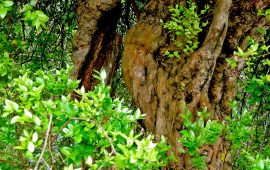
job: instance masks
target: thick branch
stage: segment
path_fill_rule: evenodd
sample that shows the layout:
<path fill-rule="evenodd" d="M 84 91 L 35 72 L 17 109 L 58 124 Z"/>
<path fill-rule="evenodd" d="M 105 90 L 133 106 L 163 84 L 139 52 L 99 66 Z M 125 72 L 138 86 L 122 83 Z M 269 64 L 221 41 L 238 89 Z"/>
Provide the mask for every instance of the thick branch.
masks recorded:
<path fill-rule="evenodd" d="M 218 53 L 221 49 L 217 49 L 219 50 L 216 52 L 213 51 L 216 50 L 217 44 L 219 48 L 223 45 L 223 43 L 226 33 L 228 22 L 229 14 L 229 10 L 232 3 L 232 0 L 218 0 L 216 4 L 212 22 L 205 40 L 203 44 L 202 49 L 206 49 L 211 51 L 213 53 Z"/>

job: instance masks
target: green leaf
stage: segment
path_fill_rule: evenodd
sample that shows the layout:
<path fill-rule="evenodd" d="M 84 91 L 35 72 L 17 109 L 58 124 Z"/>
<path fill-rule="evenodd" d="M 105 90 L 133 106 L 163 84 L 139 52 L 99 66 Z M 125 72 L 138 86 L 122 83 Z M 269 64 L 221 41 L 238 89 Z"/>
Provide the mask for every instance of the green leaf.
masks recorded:
<path fill-rule="evenodd" d="M 74 164 L 69 165 L 68 167 L 64 167 L 64 170 L 74 170 L 73 165 Z"/>
<path fill-rule="evenodd" d="M 35 26 L 37 30 L 38 29 L 39 29 L 41 24 L 39 19 L 37 18 L 36 18 L 32 20 L 32 26 Z"/>
<path fill-rule="evenodd" d="M 7 12 L 7 8 L 3 8 L 2 6 L 2 9 L 0 5 L 0 16 L 2 19 L 6 16 Z"/>
<path fill-rule="evenodd" d="M 106 73 L 105 69 L 101 69 L 100 73 L 100 77 L 102 81 L 103 82 L 104 82 L 106 78 Z"/>
<path fill-rule="evenodd" d="M 34 152 L 35 148 L 35 145 L 30 141 L 29 140 L 27 148 L 29 150 L 27 151 Z"/>
<path fill-rule="evenodd" d="M 78 134 L 74 136 L 74 139 L 76 143 L 80 143 L 82 140 L 82 134 Z"/>
<path fill-rule="evenodd" d="M 254 44 L 249 47 L 249 51 L 256 52 L 258 49 L 259 45 L 260 44 L 256 43 Z"/>
<path fill-rule="evenodd" d="M 5 111 L 13 112 L 14 111 L 18 111 L 19 107 L 19 105 L 17 103 L 7 99 L 5 99 L 5 106 L 4 107 Z"/>
<path fill-rule="evenodd" d="M 15 116 L 11 119 L 10 123 L 13 124 L 19 121 L 21 117 L 19 116 Z"/>
<path fill-rule="evenodd" d="M 35 143 L 38 139 L 38 133 L 36 132 L 34 132 L 32 136 L 32 142 L 34 142 Z"/>
<path fill-rule="evenodd" d="M 237 56 L 245 58 L 247 55 L 240 47 L 238 47 L 238 51 L 236 52 L 234 52 Z"/>
<path fill-rule="evenodd" d="M 226 58 L 227 63 L 229 64 L 232 69 L 235 69 L 237 66 L 237 61 L 231 58 Z"/>
<path fill-rule="evenodd" d="M 43 23 L 48 21 L 49 19 L 49 17 L 45 15 L 42 11 L 36 10 L 38 11 L 35 11 L 38 16 L 39 20 L 43 22 Z"/>
<path fill-rule="evenodd" d="M 89 166 L 91 166 L 93 162 L 93 160 L 91 156 L 88 156 L 86 160 L 86 164 Z"/>
<path fill-rule="evenodd" d="M 22 150 L 26 149 L 22 146 L 15 146 L 14 149 Z"/>
<path fill-rule="evenodd" d="M 123 145 L 121 144 L 117 144 L 117 145 L 123 152 L 126 157 L 129 157 L 130 153 L 128 149 Z"/>
<path fill-rule="evenodd" d="M 31 6 L 35 6 L 37 2 L 37 0 L 31 0 L 30 4 Z"/>
<path fill-rule="evenodd" d="M 30 137 L 28 136 L 30 135 L 28 131 L 24 130 L 23 131 L 23 132 L 26 137 Z"/>
<path fill-rule="evenodd" d="M 132 154 L 130 157 L 130 163 L 133 164 L 137 162 L 139 160 L 135 157 L 136 156 Z"/>
<path fill-rule="evenodd" d="M 266 75 L 266 79 L 269 83 L 270 81 L 270 75 Z"/>
<path fill-rule="evenodd" d="M 41 121 L 40 121 L 39 117 L 38 117 L 34 115 L 33 118 L 34 121 L 36 125 L 40 126 L 41 125 Z"/>
<path fill-rule="evenodd" d="M 61 151 L 65 156 L 69 157 L 70 156 L 72 152 L 72 148 L 68 147 L 63 147 L 61 150 Z"/>
<path fill-rule="evenodd" d="M 260 33 L 265 34 L 267 33 L 265 29 L 261 28 L 256 29 L 260 32 Z"/>
<path fill-rule="evenodd" d="M 8 7 L 10 7 L 14 4 L 13 1 L 4 1 L 2 2 L 3 6 Z"/>
<path fill-rule="evenodd" d="M 263 170 L 265 165 L 264 166 L 264 161 L 262 159 L 260 160 L 258 166 L 259 164 L 259 168 Z"/>
<path fill-rule="evenodd" d="M 23 91 L 23 92 L 27 92 L 28 90 L 26 86 L 19 84 L 19 89 Z"/>
<path fill-rule="evenodd" d="M 25 109 L 24 110 L 24 115 L 29 118 L 32 118 L 33 116 L 31 112 Z"/>
<path fill-rule="evenodd" d="M 63 128 L 63 132 L 68 136 L 66 137 L 70 137 L 74 135 L 73 134 L 68 128 Z"/>
<path fill-rule="evenodd" d="M 27 158 L 33 160 L 34 158 L 33 157 L 33 153 L 29 151 L 26 151 L 25 156 Z"/>

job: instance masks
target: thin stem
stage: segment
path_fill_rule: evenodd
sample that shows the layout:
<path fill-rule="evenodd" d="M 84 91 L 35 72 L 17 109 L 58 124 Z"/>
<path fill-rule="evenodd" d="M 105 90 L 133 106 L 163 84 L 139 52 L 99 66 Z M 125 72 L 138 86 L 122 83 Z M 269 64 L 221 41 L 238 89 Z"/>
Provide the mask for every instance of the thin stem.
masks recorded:
<path fill-rule="evenodd" d="M 53 136 L 51 142 L 52 144 L 57 137 L 62 131 L 70 122 L 72 120 L 84 120 L 86 119 L 78 118 L 70 118 L 67 122 L 66 121 L 64 125 L 62 125 L 62 126 L 58 132 L 57 131 L 56 135 Z"/>
<path fill-rule="evenodd" d="M 106 131 L 104 130 L 102 126 L 98 124 L 98 127 L 102 132 L 105 136 L 105 137 L 109 142 L 111 146 L 111 151 L 112 149 L 111 154 L 112 155 L 114 155 L 112 154 L 117 155 L 117 153 L 113 144 L 111 140 L 108 136 Z"/>
<path fill-rule="evenodd" d="M 49 165 L 44 158 L 42 158 L 43 161 L 49 170 L 53 169 L 52 168 L 51 169 Z"/>
<path fill-rule="evenodd" d="M 49 135 L 50 136 L 49 139 L 49 145 L 48 145 L 51 158 L 50 161 L 50 165 L 51 167 L 49 168 L 53 170 L 54 157 L 52 149 L 52 139 L 53 135 L 52 137 L 52 131 L 53 125 L 51 125 Z"/>
<path fill-rule="evenodd" d="M 100 131 L 104 134 L 105 138 L 109 141 L 111 148 L 111 152 L 109 157 L 111 157 L 112 155 L 116 155 L 119 153 L 117 153 L 113 144 L 111 140 L 107 134 L 107 133 L 103 127 L 99 124 L 94 121 L 91 121 L 92 123 L 97 124 Z M 103 163 L 99 168 L 98 170 L 101 170 L 105 163 L 104 161 Z"/>
<path fill-rule="evenodd" d="M 52 114 L 47 115 L 49 116 L 49 121 L 48 128 L 46 134 L 44 143 L 43 148 L 38 160 L 34 169 L 35 170 L 37 170 L 40 162 L 42 158 L 44 153 L 47 146 L 47 144 L 49 136 L 51 126 L 52 122 Z"/>

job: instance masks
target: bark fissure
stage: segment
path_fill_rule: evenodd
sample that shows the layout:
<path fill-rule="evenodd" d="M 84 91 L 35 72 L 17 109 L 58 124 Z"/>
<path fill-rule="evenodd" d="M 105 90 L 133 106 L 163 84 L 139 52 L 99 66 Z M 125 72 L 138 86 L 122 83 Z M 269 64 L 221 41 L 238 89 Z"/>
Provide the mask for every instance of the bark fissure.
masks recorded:
<path fill-rule="evenodd" d="M 79 18 L 78 19 L 78 26 L 79 28 L 77 32 L 73 43 L 75 48 L 73 58 L 74 67 L 70 76 L 77 79 L 82 79 L 81 84 L 88 90 L 92 89 L 97 82 L 92 76 L 95 70 L 99 71 L 103 66 L 108 73 L 107 79 L 107 83 L 112 82 L 112 77 L 120 57 L 119 52 L 119 47 L 121 42 L 121 38 L 115 32 L 117 23 L 120 16 L 121 10 L 121 5 L 119 0 L 107 0 L 105 1 L 94 0 L 90 1 L 83 1 L 79 3 L 77 10 Z"/>

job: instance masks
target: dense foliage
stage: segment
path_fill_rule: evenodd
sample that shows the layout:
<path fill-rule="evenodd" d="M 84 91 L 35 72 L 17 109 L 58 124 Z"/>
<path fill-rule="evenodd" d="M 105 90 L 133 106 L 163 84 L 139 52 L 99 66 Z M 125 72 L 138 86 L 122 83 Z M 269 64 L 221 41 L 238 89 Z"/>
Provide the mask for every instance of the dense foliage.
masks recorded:
<path fill-rule="evenodd" d="M 60 1 L 33 1 L 26 3 L 0 0 L 0 142 L 0 169 L 31 169 L 45 168 L 66 169 L 81 168 L 100 169 L 110 167 L 116 167 L 120 169 L 157 169 L 168 164 L 174 158 L 164 136 L 157 142 L 154 136 L 145 132 L 138 122 L 145 115 L 130 108 L 135 108 L 130 99 L 122 87 L 121 69 L 117 75 L 120 81 L 114 81 L 113 87 L 119 91 L 114 96 L 122 98 L 111 98 L 111 89 L 103 83 L 107 73 L 103 70 L 94 75 L 100 82 L 92 91 L 86 92 L 83 86 L 78 89 L 79 81 L 69 79 L 70 70 L 71 40 L 76 28 L 76 16 L 73 1 L 66 0 Z M 224 134 L 231 147 L 234 169 L 270 169 L 270 145 L 269 136 L 270 120 L 269 107 L 270 103 L 269 42 L 269 30 L 260 30 L 266 35 L 262 41 L 257 42 L 250 38 L 248 51 L 238 50 L 235 54 L 247 60 L 247 64 L 241 75 L 237 86 L 239 94 L 235 101 L 231 101 L 232 114 L 225 123 L 214 120 L 204 121 L 210 114 L 206 109 L 197 112 L 198 118 L 195 122 L 192 118 L 192 113 L 183 106 L 185 113 L 181 113 L 184 129 L 178 132 L 183 136 L 178 140 L 183 144 L 183 148 L 179 148 L 180 152 L 188 152 L 192 158 L 192 165 L 200 170 L 205 168 L 204 158 L 201 152 L 205 144 L 214 144 L 220 136 Z M 187 53 L 197 48 L 197 34 L 202 30 L 199 16 L 196 11 L 196 5 L 189 0 L 189 9 L 180 5 L 170 9 L 172 13 L 172 21 L 165 23 L 164 27 L 178 36 L 185 36 L 186 45 L 175 41 L 177 45 Z M 238 63 L 233 60 L 226 60 L 231 67 L 236 67 Z M 168 53 L 168 55 L 179 57 L 178 53 Z M 191 23 L 187 21 L 192 16 L 196 18 Z M 229 153 L 223 153 L 223 160 L 228 157 Z M 124 103 L 130 103 L 129 108 Z M 177 25 L 181 22 L 185 25 Z M 120 31 L 125 29 L 119 27 Z M 120 23 L 119 26 L 126 24 Z"/>

